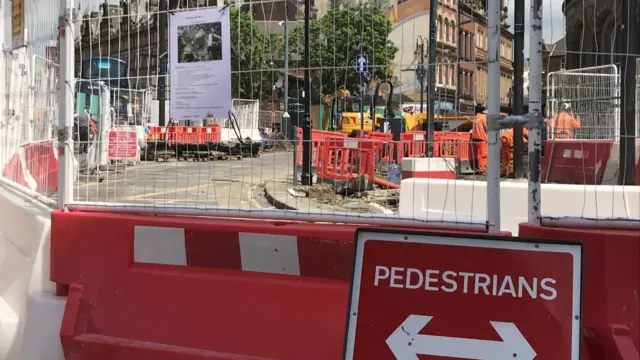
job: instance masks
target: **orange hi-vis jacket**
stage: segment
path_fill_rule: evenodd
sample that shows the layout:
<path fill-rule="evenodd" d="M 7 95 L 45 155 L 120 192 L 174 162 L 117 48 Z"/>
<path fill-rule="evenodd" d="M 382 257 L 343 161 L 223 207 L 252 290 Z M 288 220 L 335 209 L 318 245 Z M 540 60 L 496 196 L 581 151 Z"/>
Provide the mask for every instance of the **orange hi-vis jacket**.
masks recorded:
<path fill-rule="evenodd" d="M 513 128 L 511 128 L 506 130 L 502 133 L 500 137 L 503 144 L 507 144 L 513 147 L 514 145 L 514 132 Z M 524 128 L 523 129 L 523 142 L 527 144 L 528 138 L 528 129 Z"/>
<path fill-rule="evenodd" d="M 581 127 L 580 118 L 577 114 L 574 116 L 565 111 L 562 111 L 549 121 L 550 132 L 551 131 L 556 139 L 572 139 L 573 135 L 574 129 Z"/>
<path fill-rule="evenodd" d="M 476 140 L 482 140 L 487 141 L 487 118 L 486 114 L 477 114 L 473 121 L 472 135 L 472 139 Z"/>

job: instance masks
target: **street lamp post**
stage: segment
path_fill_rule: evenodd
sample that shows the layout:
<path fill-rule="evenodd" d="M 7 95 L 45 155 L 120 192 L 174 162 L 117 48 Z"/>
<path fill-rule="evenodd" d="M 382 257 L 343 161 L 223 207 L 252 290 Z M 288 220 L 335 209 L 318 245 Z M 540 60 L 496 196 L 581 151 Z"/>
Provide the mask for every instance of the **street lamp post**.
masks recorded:
<path fill-rule="evenodd" d="M 302 138 L 303 144 L 303 149 L 302 153 L 303 163 L 301 178 L 302 185 L 311 186 L 313 181 L 311 170 L 311 146 L 312 134 L 310 114 L 311 102 L 310 96 L 311 97 L 310 58 L 310 32 L 311 10 L 312 3 L 311 0 L 305 0 L 305 8 L 304 12 L 305 16 L 304 25 L 304 83 L 305 81 L 304 106 L 305 106 Z"/>
<path fill-rule="evenodd" d="M 359 89 L 360 93 L 359 100 L 360 122 L 360 128 L 361 132 L 360 136 L 362 136 L 364 129 L 364 107 L 365 85 L 365 75 L 362 71 L 359 75 Z M 358 51 L 361 57 L 363 56 L 364 44 L 360 43 L 358 46 Z M 356 63 L 356 68 L 358 65 Z"/>
<path fill-rule="evenodd" d="M 416 42 L 416 54 L 418 58 L 418 65 L 416 69 L 416 75 L 420 85 L 420 112 L 424 112 L 424 82 L 426 74 L 426 70 L 424 66 L 424 40 L 422 36 L 418 35 Z"/>
<path fill-rule="evenodd" d="M 428 84 L 429 88 L 428 93 L 428 103 L 429 101 L 427 117 L 427 157 L 433 157 L 434 137 L 434 121 L 435 97 L 434 99 L 436 77 L 435 76 L 436 71 L 437 23 L 437 14 L 438 0 L 430 0 L 429 34 L 429 48 L 428 61 L 429 65 L 428 80 Z"/>
<path fill-rule="evenodd" d="M 285 114 L 288 115 L 288 101 L 289 96 L 288 92 L 289 88 L 289 35 L 288 12 L 288 0 L 285 0 L 284 5 L 285 18 L 284 19 L 284 76 L 283 83 L 284 109 L 283 118 L 285 118 Z"/>
<path fill-rule="evenodd" d="M 166 126 L 166 96 L 167 74 L 166 64 L 161 64 L 159 71 L 158 91 L 157 96 L 159 103 L 159 113 L 158 126 Z M 160 0 L 159 3 L 159 52 L 163 54 L 168 52 L 168 41 L 167 37 L 168 29 L 168 15 L 167 0 Z M 167 55 L 167 62 L 169 58 Z"/>

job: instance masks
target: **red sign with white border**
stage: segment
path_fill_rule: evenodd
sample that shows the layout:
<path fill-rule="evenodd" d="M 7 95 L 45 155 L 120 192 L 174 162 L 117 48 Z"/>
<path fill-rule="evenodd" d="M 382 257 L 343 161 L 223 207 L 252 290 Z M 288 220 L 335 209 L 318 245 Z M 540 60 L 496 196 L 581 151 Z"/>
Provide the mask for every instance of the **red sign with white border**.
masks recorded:
<path fill-rule="evenodd" d="M 349 309 L 345 360 L 420 360 L 431 359 L 530 360 L 535 359 L 580 360 L 582 245 L 578 243 L 556 242 L 476 235 L 424 234 L 396 233 L 377 230 L 359 230 L 357 234 L 355 261 Z"/>
<path fill-rule="evenodd" d="M 111 159 L 137 159 L 137 136 L 136 132 L 130 131 L 109 131 L 108 156 Z"/>

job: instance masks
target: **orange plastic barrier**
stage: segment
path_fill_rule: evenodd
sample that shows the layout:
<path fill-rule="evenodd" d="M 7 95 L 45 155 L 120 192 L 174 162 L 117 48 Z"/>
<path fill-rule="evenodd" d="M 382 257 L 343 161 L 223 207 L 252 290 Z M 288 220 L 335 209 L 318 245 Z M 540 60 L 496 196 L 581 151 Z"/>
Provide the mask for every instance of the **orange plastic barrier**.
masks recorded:
<path fill-rule="evenodd" d="M 154 126 L 150 126 L 152 127 L 149 127 L 149 131 L 147 137 L 148 140 L 157 141 L 167 141 L 168 139 L 168 132 L 167 127 Z"/>
<path fill-rule="evenodd" d="M 201 141 L 202 143 L 221 141 L 221 129 L 220 125 L 215 125 L 211 126 L 201 127 L 199 129 Z"/>
<path fill-rule="evenodd" d="M 426 131 L 409 131 L 401 134 L 401 138 L 404 157 L 420 157 L 425 156 L 427 152 Z"/>
<path fill-rule="evenodd" d="M 628 360 L 640 358 L 640 302 L 638 298 L 638 289 L 640 289 L 640 232 L 632 231 L 556 228 L 520 224 L 518 235 L 531 238 L 579 241 L 583 242 L 583 333 L 583 342 L 582 360 Z"/>
<path fill-rule="evenodd" d="M 367 132 L 365 136 L 366 138 L 371 139 L 389 141 L 393 141 L 393 134 L 389 133 L 379 132 Z"/>
<path fill-rule="evenodd" d="M 51 243 L 51 280 L 57 283 L 58 295 L 68 295 L 61 331 L 62 345 L 66 359 L 85 360 L 220 360 L 224 359 L 337 360 L 342 358 L 350 277 L 352 272 L 356 226 L 339 224 L 318 224 L 275 221 L 193 218 L 126 214 L 67 212 L 53 211 L 52 216 Z"/>
<path fill-rule="evenodd" d="M 325 131 L 317 130 L 312 130 L 311 149 L 311 165 L 316 168 L 320 162 L 320 158 L 322 154 L 322 146 L 326 140 L 331 139 L 340 139 L 345 138 L 348 136 L 342 133 Z M 298 166 L 302 166 L 303 138 L 302 132 L 302 128 L 298 127 L 297 132 L 298 141 L 297 144 L 298 149 L 296 158 L 296 162 Z"/>
<path fill-rule="evenodd" d="M 177 142 L 179 143 L 192 144 L 196 144 L 200 143 L 202 139 L 200 137 L 199 129 L 200 128 L 196 127 L 187 126 L 182 128 L 182 132 L 178 135 Z"/>
<path fill-rule="evenodd" d="M 317 170 L 317 178 L 322 179 L 347 180 L 364 175 L 369 176 L 370 181 L 373 181 L 375 168 L 374 157 L 374 151 L 377 141 L 358 139 L 333 139 L 325 141 L 321 147 L 321 156 Z"/>
<path fill-rule="evenodd" d="M 212 125 L 207 127 L 185 126 L 167 126 L 163 127 L 159 126 L 153 126 L 149 128 L 147 139 L 153 141 L 166 141 L 170 143 L 199 144 L 204 144 L 208 142 L 221 141 L 221 130 L 220 125 Z"/>
<path fill-rule="evenodd" d="M 435 144 L 437 144 L 437 152 L 434 147 L 434 152 L 441 157 L 452 157 L 462 161 L 470 161 L 472 152 L 471 147 L 471 134 L 464 132 L 437 132 L 435 136 Z"/>

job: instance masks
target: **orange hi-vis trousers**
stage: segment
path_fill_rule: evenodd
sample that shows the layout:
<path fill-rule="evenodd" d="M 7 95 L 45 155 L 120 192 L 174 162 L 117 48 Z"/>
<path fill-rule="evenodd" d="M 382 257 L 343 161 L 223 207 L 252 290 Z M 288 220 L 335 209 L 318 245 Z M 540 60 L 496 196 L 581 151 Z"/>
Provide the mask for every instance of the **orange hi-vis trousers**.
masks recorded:
<path fill-rule="evenodd" d="M 487 140 L 479 139 L 473 139 L 473 146 L 474 156 L 476 160 L 476 172 L 481 174 L 486 172 L 487 168 L 488 154 L 488 145 Z"/>

